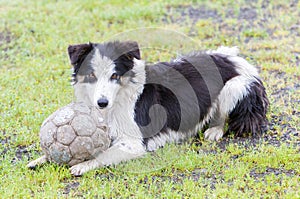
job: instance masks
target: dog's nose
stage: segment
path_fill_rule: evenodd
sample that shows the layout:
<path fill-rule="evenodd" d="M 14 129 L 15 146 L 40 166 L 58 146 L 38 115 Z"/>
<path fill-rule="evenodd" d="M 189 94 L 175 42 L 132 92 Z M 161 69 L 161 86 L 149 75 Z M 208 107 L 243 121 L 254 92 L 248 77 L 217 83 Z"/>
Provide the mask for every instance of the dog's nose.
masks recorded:
<path fill-rule="evenodd" d="M 107 99 L 106 98 L 102 98 L 98 100 L 97 103 L 100 108 L 104 108 L 107 107 L 108 103 L 109 103 Z"/>

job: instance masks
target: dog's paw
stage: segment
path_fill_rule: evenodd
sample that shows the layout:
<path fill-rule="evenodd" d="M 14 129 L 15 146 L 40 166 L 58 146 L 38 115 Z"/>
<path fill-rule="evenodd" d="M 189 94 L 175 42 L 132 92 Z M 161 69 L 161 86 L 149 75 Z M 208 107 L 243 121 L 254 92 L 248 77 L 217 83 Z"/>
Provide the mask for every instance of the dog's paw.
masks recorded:
<path fill-rule="evenodd" d="M 87 166 L 86 162 L 82 162 L 84 163 L 80 163 L 71 167 L 70 170 L 71 174 L 75 176 L 81 176 L 89 170 L 87 167 Z"/>
<path fill-rule="evenodd" d="M 36 169 L 37 165 L 38 164 L 34 161 L 32 161 L 27 164 L 27 168 L 32 169 L 32 170 Z"/>
<path fill-rule="evenodd" d="M 42 156 L 39 158 L 35 160 L 34 160 L 27 164 L 27 168 L 31 169 L 35 169 L 36 167 L 45 163 L 49 160 L 47 158 L 44 154 L 44 156 Z"/>
<path fill-rule="evenodd" d="M 207 140 L 213 141 L 217 141 L 221 139 L 223 137 L 224 133 L 223 129 L 224 128 L 220 127 L 216 126 L 218 127 L 212 127 L 208 129 L 204 132 L 204 138 Z"/>
<path fill-rule="evenodd" d="M 75 165 L 70 168 L 70 171 L 72 175 L 77 176 L 81 176 L 85 173 L 93 169 L 101 167 L 101 164 L 95 159 L 91 160 L 89 160 Z"/>

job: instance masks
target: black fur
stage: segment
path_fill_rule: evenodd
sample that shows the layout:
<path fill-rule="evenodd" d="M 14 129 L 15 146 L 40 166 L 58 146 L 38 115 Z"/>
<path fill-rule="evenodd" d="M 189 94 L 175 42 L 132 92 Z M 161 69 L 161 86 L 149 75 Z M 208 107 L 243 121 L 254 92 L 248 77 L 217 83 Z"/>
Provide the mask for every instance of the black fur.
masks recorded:
<path fill-rule="evenodd" d="M 129 42 L 122 42 L 116 41 L 114 42 L 110 42 L 102 44 L 97 44 L 96 46 L 99 50 L 101 55 L 105 56 L 109 58 L 114 61 L 116 73 L 121 76 L 126 75 L 126 73 L 132 69 L 134 65 L 133 60 L 133 58 L 140 59 L 140 55 L 139 48 L 137 42 L 127 41 Z"/>
<path fill-rule="evenodd" d="M 78 67 L 79 67 L 87 55 L 88 54 L 90 53 L 93 48 L 92 42 L 87 44 L 83 44 L 71 45 L 68 47 L 68 52 L 71 63 L 73 66 Z M 78 70 L 76 67 L 75 71 L 76 69 Z"/>
<path fill-rule="evenodd" d="M 229 80 L 234 77 L 238 75 L 238 73 L 234 70 L 234 66 L 232 62 L 228 60 L 229 59 L 225 56 L 220 54 L 214 54 L 216 55 L 211 55 L 211 57 L 216 65 L 217 65 L 219 71 L 222 76 L 223 81 L 223 85 L 224 84 Z"/>
<path fill-rule="evenodd" d="M 266 94 L 265 89 L 261 81 L 257 78 L 257 82 L 253 82 L 248 90 L 248 95 L 246 96 L 240 101 L 238 103 L 232 112 L 230 113 L 228 123 L 228 132 L 233 132 L 237 136 L 243 136 L 244 134 L 251 133 L 255 136 L 265 131 L 267 127 L 267 121 L 266 114 L 268 110 L 269 102 Z"/>
<path fill-rule="evenodd" d="M 224 85 L 228 80 L 238 75 L 234 68 L 233 64 L 229 62 L 226 58 L 216 55 L 212 56 L 200 53 L 181 58 L 181 61 L 175 61 L 168 63 L 160 63 L 146 68 L 147 78 L 144 90 L 136 104 L 135 113 L 135 119 L 141 130 L 146 142 L 148 138 L 152 137 L 160 132 L 165 132 L 169 129 L 176 131 L 186 132 L 194 129 L 197 124 L 203 120 L 212 104 L 216 99 Z M 162 110 L 158 110 L 150 119 L 149 110 L 154 104 L 158 104 L 164 107 L 167 114 L 167 119 L 163 118 Z M 219 78 L 217 74 L 222 74 Z M 162 120 L 166 123 L 161 124 Z M 146 126 L 150 124 L 152 126 Z"/>
<path fill-rule="evenodd" d="M 118 75 L 122 76 L 133 68 L 134 63 L 133 62 L 133 58 L 140 59 L 140 55 L 139 48 L 137 42 L 127 41 L 129 42 L 124 42 L 114 41 L 116 42 L 111 42 L 100 44 L 95 44 L 91 43 L 85 44 L 70 45 L 68 48 L 68 52 L 71 63 L 74 68 L 73 78 L 78 73 L 82 63 L 87 56 L 94 48 L 99 48 L 100 54 L 109 58 L 115 62 L 116 68 L 115 68 Z"/>
<path fill-rule="evenodd" d="M 71 63 L 73 66 L 73 68 L 72 81 L 77 82 L 76 77 L 76 75 L 78 72 L 82 63 L 88 54 L 92 51 L 93 47 L 93 44 L 91 43 L 87 43 L 89 44 L 81 44 L 73 45 L 69 45 L 68 49 L 68 53 Z"/>

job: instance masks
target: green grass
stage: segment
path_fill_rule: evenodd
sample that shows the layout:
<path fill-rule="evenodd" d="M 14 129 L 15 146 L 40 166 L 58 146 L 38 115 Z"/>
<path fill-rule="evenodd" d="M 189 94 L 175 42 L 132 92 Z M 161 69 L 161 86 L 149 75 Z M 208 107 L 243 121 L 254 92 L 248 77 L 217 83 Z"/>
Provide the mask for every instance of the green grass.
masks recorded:
<path fill-rule="evenodd" d="M 2 198 L 56 198 L 60 197 L 77 198 L 239 198 L 300 198 L 299 112 L 300 48 L 300 38 L 299 17 L 300 3 L 291 3 L 272 2 L 262 7 L 263 1 L 252 2 L 246 1 L 194 1 L 190 2 L 172 1 L 81 1 L 42 1 L 1 0 L 0 5 L 0 112 L 0 194 Z M 241 139 L 225 139 L 219 143 L 204 142 L 202 133 L 199 140 L 180 145 L 169 145 L 155 153 L 149 154 L 143 158 L 118 165 L 91 171 L 79 179 L 70 175 L 68 168 L 50 164 L 32 171 L 25 168 L 28 161 L 41 155 L 38 132 L 42 121 L 55 110 L 73 100 L 73 92 L 70 83 L 70 67 L 66 50 L 68 44 L 105 41 L 118 38 L 134 39 L 140 42 L 144 59 L 154 62 L 158 60 L 166 60 L 188 50 L 214 48 L 220 45 L 238 46 L 249 61 L 259 66 L 270 99 L 271 105 L 268 117 L 271 123 L 271 127 L 267 134 L 265 141 L 250 138 L 245 142 Z M 191 6 L 195 9 L 213 11 L 218 13 L 209 19 L 203 18 L 197 20 L 184 15 Z M 246 8 L 256 9 L 254 19 L 242 18 Z"/>

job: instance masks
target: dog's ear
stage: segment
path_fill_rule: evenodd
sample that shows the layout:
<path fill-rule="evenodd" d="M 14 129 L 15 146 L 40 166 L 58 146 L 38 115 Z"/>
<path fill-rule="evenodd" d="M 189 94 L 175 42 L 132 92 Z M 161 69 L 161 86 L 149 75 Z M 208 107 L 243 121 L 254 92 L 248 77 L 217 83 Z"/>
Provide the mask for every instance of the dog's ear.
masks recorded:
<path fill-rule="evenodd" d="M 88 54 L 90 53 L 93 48 L 93 44 L 91 43 L 86 43 L 88 44 L 83 44 L 69 45 L 68 50 L 69 57 L 71 64 L 75 67 L 76 65 L 78 68 Z"/>
<path fill-rule="evenodd" d="M 141 60 L 139 47 L 137 42 L 133 41 L 125 41 L 127 42 L 122 42 L 121 44 L 121 48 L 122 52 L 128 59 L 133 60 L 133 58 L 139 59 L 140 61 L 140 58 Z"/>

